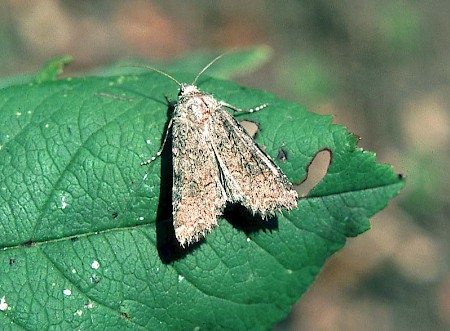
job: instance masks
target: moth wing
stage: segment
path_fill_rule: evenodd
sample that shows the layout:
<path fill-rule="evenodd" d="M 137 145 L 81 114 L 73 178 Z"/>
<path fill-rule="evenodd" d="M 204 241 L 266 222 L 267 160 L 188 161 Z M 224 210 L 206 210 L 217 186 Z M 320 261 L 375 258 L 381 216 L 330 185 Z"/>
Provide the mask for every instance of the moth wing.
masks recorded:
<path fill-rule="evenodd" d="M 296 208 L 298 196 L 287 177 L 266 153 L 262 151 L 232 115 L 223 108 L 219 108 L 214 117 L 214 133 L 212 137 L 215 154 L 221 169 L 228 202 L 243 204 L 254 214 L 258 214 L 264 217 L 275 214 L 275 210 Z"/>
<path fill-rule="evenodd" d="M 221 183 L 220 172 L 211 144 L 206 141 L 204 135 L 204 129 L 183 117 L 174 117 L 172 132 L 173 138 L 172 150 L 173 156 L 173 184 L 172 197 L 173 219 L 176 237 L 182 246 L 197 241 L 211 231 L 217 224 L 217 217 L 221 215 L 226 204 L 225 191 Z"/>

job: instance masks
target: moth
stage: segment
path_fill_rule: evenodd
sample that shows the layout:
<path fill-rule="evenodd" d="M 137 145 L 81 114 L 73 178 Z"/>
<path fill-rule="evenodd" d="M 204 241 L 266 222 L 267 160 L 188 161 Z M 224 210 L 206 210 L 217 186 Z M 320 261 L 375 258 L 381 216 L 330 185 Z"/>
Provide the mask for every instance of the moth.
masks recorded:
<path fill-rule="evenodd" d="M 215 62 L 223 56 L 223 54 L 214 59 L 201 70 L 191 84 L 181 83 L 170 75 L 154 68 L 145 67 L 169 78 L 179 86 L 178 98 L 160 149 L 153 157 L 140 164 L 147 165 L 159 157 L 171 132 L 173 165 L 172 212 L 175 235 L 182 247 L 198 241 L 218 225 L 218 219 L 223 213 L 227 203 L 240 204 L 249 210 L 253 215 L 257 215 L 264 219 L 274 215 L 277 210 L 296 208 L 298 196 L 287 177 L 265 152 L 257 145 L 233 116 L 226 109 L 238 112 L 254 112 L 265 108 L 267 103 L 253 109 L 243 110 L 225 102 L 216 100 L 214 96 L 199 89 L 196 85 L 198 78 Z"/>

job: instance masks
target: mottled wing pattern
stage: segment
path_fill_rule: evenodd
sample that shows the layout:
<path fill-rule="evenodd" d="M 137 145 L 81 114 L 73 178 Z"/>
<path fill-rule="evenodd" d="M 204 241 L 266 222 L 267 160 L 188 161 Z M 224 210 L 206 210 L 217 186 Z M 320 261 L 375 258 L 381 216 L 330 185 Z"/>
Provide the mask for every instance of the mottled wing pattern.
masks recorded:
<path fill-rule="evenodd" d="M 226 203 L 225 192 L 221 182 L 219 168 L 211 144 L 205 140 L 204 131 L 207 126 L 201 126 L 186 118 L 186 114 L 176 109 L 174 113 L 172 132 L 173 145 L 172 149 L 173 157 L 173 191 L 172 195 L 173 219 L 176 237 L 182 246 L 197 241 L 217 226 L 217 217 L 221 215 Z"/>
<path fill-rule="evenodd" d="M 214 132 L 211 136 L 214 151 L 223 175 L 223 179 L 228 201 L 242 204 L 253 213 L 264 217 L 274 215 L 275 211 L 283 208 L 288 210 L 297 207 L 297 200 L 298 196 L 288 179 L 269 157 L 262 151 L 229 112 L 222 107 L 216 110 L 215 114 L 211 119 Z"/>

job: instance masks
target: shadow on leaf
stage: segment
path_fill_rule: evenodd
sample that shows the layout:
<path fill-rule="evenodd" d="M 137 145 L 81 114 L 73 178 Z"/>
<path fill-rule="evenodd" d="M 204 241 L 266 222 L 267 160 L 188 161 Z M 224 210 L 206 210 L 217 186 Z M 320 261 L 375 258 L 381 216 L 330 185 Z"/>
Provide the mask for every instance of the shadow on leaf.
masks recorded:
<path fill-rule="evenodd" d="M 236 229 L 244 232 L 247 236 L 260 231 L 265 231 L 267 230 L 272 231 L 278 229 L 278 220 L 277 216 L 275 216 L 265 219 L 258 215 L 253 215 L 248 209 L 241 205 L 237 204 L 229 204 L 226 208 L 224 214 L 224 218 Z"/>

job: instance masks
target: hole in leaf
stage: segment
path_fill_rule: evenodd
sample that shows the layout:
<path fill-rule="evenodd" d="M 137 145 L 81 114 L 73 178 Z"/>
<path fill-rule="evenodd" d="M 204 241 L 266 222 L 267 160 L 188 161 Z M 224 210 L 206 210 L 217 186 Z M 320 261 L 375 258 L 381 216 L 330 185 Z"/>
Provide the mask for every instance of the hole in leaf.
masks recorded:
<path fill-rule="evenodd" d="M 305 179 L 300 185 L 296 187 L 297 192 L 298 192 L 300 197 L 305 197 L 323 178 L 326 174 L 331 161 L 332 153 L 330 150 L 326 149 L 325 150 L 319 151 L 314 157 L 308 166 L 307 175 Z"/>
<path fill-rule="evenodd" d="M 130 319 L 127 313 L 123 312 L 120 312 L 119 315 L 120 317 L 126 320 L 129 320 Z"/>
<path fill-rule="evenodd" d="M 30 240 L 31 241 L 28 241 L 20 245 L 22 247 L 30 247 L 34 245 L 34 242 Z"/>
<path fill-rule="evenodd" d="M 280 162 L 284 162 L 288 160 L 288 151 L 285 149 L 281 148 L 278 150 L 277 159 Z"/>
<path fill-rule="evenodd" d="M 239 122 L 240 124 L 251 137 L 253 138 L 257 135 L 259 128 L 257 124 L 253 122 L 245 120 Z"/>

